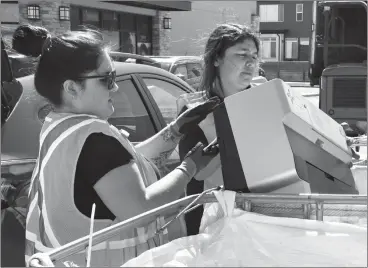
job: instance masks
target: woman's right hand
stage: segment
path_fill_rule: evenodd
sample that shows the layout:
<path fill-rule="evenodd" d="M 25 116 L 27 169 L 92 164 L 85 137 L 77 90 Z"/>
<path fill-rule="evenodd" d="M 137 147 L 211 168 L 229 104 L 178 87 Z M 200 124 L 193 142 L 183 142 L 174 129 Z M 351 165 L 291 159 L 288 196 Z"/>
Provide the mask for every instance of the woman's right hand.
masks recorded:
<path fill-rule="evenodd" d="M 183 161 L 190 162 L 190 166 L 195 165 L 196 169 L 196 174 L 206 167 L 215 156 L 219 153 L 219 149 L 218 145 L 217 140 L 215 140 L 212 142 L 206 147 L 200 142 L 188 152 Z"/>

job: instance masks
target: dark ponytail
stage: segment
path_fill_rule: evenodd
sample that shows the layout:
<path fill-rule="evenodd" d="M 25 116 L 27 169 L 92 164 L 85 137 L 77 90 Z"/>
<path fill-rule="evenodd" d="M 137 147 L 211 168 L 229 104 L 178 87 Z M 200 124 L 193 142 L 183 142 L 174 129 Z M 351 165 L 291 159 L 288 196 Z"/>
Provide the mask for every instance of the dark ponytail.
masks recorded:
<path fill-rule="evenodd" d="M 42 53 L 43 42 L 44 43 L 46 39 L 50 34 L 48 30 L 44 28 L 39 26 L 35 26 L 27 24 L 28 25 L 22 25 L 18 27 L 15 31 L 13 35 L 12 42 L 12 49 L 21 54 L 26 56 L 37 57 Z"/>

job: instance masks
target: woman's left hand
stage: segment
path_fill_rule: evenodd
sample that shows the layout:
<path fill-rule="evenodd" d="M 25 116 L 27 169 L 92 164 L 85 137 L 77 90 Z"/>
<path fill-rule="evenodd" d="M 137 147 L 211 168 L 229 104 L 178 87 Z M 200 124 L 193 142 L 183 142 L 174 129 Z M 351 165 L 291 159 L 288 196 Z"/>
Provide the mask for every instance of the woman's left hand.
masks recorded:
<path fill-rule="evenodd" d="M 356 152 L 354 150 L 351 146 L 353 142 L 353 138 L 352 138 L 348 136 L 345 137 L 347 145 L 350 148 L 352 155 L 353 158 L 358 160 L 360 159 L 360 155 Z M 353 131 L 349 125 L 348 123 L 344 122 L 340 124 L 345 132 L 345 134 L 348 134 L 353 132 Z"/>
<path fill-rule="evenodd" d="M 212 112 L 217 107 L 220 102 L 220 100 L 218 97 L 214 97 L 201 104 L 192 108 L 188 109 L 180 115 L 179 114 L 178 118 L 174 121 L 173 126 L 180 134 L 185 134 L 189 132 L 194 127 L 207 117 L 208 114 Z"/>
<path fill-rule="evenodd" d="M 29 267 L 54 267 L 54 265 L 53 263 L 47 254 L 43 253 L 36 253 L 29 259 L 28 264 Z"/>

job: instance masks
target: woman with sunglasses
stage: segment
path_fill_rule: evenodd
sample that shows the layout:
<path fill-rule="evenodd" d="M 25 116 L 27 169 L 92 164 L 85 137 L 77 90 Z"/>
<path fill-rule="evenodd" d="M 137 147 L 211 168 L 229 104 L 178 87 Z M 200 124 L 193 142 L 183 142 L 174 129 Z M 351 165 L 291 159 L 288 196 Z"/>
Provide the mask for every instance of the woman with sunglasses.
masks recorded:
<path fill-rule="evenodd" d="M 40 134 L 40 148 L 37 163 L 31 181 L 26 229 L 26 261 L 35 253 L 49 251 L 89 234 L 92 205 L 96 205 L 94 217 L 94 231 L 98 231 L 119 221 L 123 221 L 159 206 L 175 200 L 184 194 L 184 189 L 193 176 L 207 165 L 214 156 L 203 153 L 203 145 L 199 143 L 191 149 L 180 165 L 170 173 L 161 178 L 158 170 L 177 145 L 184 134 L 188 133 L 213 110 L 218 103 L 218 99 L 212 99 L 184 112 L 173 122 L 154 136 L 136 146 L 132 145 L 124 134 L 109 124 L 106 120 L 115 112 L 111 93 L 119 89 L 115 82 L 116 72 L 106 48 L 99 37 L 99 33 L 94 31 L 68 32 L 55 37 L 48 37 L 44 45 L 35 76 L 35 86 L 38 93 L 50 101 L 56 107 L 46 118 Z M 147 250 L 166 243 L 171 231 L 158 235 L 154 233 L 164 223 L 162 217 L 154 221 L 128 232 L 121 233 L 92 248 L 91 266 L 118 266 Z M 67 258 L 71 261 L 81 266 L 85 265 L 85 251 Z"/>

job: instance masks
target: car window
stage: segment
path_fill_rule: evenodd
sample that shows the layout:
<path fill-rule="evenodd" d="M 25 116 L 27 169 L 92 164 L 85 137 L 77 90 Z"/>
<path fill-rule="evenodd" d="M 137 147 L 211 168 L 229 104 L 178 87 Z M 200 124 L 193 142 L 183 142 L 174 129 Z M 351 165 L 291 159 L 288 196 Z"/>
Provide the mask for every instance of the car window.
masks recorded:
<path fill-rule="evenodd" d="M 197 63 L 188 63 L 187 65 L 188 75 L 188 79 L 199 77 L 202 75 L 203 70 L 201 64 Z"/>
<path fill-rule="evenodd" d="M 179 74 L 183 76 L 184 79 L 187 79 L 188 78 L 188 74 L 186 65 L 185 64 L 181 64 L 175 67 L 177 68 L 174 70 L 174 74 L 176 75 L 180 75 Z"/>
<path fill-rule="evenodd" d="M 178 113 L 176 101 L 179 96 L 187 92 L 183 89 L 170 82 L 154 78 L 143 78 L 144 81 L 147 87 L 157 104 L 162 114 L 164 119 L 167 124 L 171 122 L 176 118 Z M 160 171 L 162 176 L 164 176 L 180 165 L 179 147 L 178 145 L 167 160 L 164 167 Z"/>
<path fill-rule="evenodd" d="M 178 113 L 176 101 L 179 96 L 186 93 L 183 89 L 169 82 L 163 80 L 152 78 L 143 78 L 144 81 L 147 87 L 157 104 L 163 116 L 166 123 L 170 123 L 176 118 Z"/>
<path fill-rule="evenodd" d="M 2 39 L 1 40 L 1 82 L 10 82 L 13 80 L 13 76 L 9 58 L 7 52 L 5 48 L 5 45 Z"/>
<path fill-rule="evenodd" d="M 153 123 L 137 90 L 132 80 L 128 79 L 123 81 L 117 82 L 119 89 L 117 92 L 112 93 L 112 97 L 115 109 L 113 114 L 108 121 L 112 124 L 119 129 L 125 130 L 130 134 L 128 139 L 132 142 L 139 142 L 144 140 L 152 136 L 156 133 Z"/>
<path fill-rule="evenodd" d="M 7 52 L 4 44 L 2 39 L 1 42 L 1 119 L 2 127 L 15 107 L 21 96 L 22 92 L 22 86 L 18 81 L 14 79 L 9 60 Z"/>

